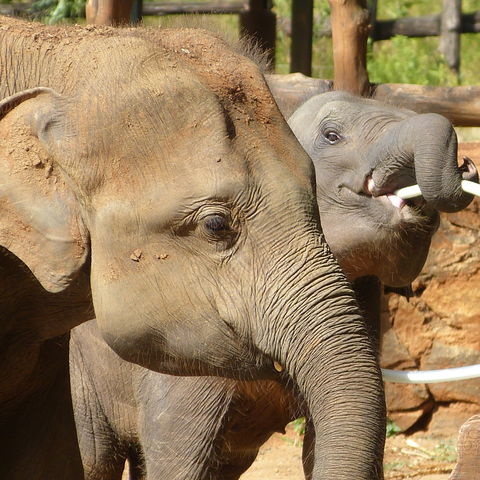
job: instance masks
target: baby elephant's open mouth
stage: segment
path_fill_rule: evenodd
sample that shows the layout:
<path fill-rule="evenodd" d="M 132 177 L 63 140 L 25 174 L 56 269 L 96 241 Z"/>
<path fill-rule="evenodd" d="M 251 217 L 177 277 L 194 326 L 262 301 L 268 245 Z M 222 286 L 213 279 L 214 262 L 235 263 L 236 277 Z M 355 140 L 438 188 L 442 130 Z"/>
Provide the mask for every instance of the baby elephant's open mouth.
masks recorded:
<path fill-rule="evenodd" d="M 405 199 L 400 196 L 396 194 L 396 190 L 389 193 L 383 192 L 379 195 L 373 179 L 371 176 L 367 176 L 365 180 L 364 187 L 364 193 L 369 196 L 379 198 L 384 197 L 396 208 L 400 210 L 406 206 L 419 209 L 423 207 L 426 203 L 422 196 L 418 196 L 414 198 Z"/>
<path fill-rule="evenodd" d="M 375 184 L 373 179 L 371 176 L 367 176 L 365 181 L 364 190 L 367 195 L 372 196 L 385 196 L 392 205 L 398 209 L 402 209 L 407 203 L 406 201 L 393 193 L 384 193 L 381 195 L 375 195 Z"/>

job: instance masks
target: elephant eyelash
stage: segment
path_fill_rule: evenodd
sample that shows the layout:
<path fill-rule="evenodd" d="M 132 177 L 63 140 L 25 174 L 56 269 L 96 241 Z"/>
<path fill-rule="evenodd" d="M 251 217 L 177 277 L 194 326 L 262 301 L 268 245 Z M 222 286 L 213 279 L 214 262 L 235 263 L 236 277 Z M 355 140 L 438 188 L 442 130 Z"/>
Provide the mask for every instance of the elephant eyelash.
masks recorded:
<path fill-rule="evenodd" d="M 314 147 L 318 149 L 327 146 L 336 145 L 341 142 L 345 138 L 339 132 L 338 130 L 331 128 L 327 128 L 321 130 L 318 134 L 314 142 Z M 336 136 L 336 139 L 329 139 L 328 137 L 332 134 Z"/>
<path fill-rule="evenodd" d="M 174 221 L 172 228 L 172 235 L 179 237 L 187 237 L 196 233 L 210 243 L 215 245 L 216 250 L 223 251 L 230 249 L 236 243 L 240 233 L 240 221 L 233 208 L 224 202 L 211 200 L 213 201 L 207 205 L 203 204 L 201 207 L 186 209 L 183 217 Z M 221 224 L 221 218 L 225 223 L 224 227 Z M 211 224 L 207 226 L 209 219 Z"/>
<path fill-rule="evenodd" d="M 331 145 L 339 143 L 343 138 L 342 135 L 335 130 L 333 129 L 328 129 L 323 132 L 323 136 L 326 141 Z"/>

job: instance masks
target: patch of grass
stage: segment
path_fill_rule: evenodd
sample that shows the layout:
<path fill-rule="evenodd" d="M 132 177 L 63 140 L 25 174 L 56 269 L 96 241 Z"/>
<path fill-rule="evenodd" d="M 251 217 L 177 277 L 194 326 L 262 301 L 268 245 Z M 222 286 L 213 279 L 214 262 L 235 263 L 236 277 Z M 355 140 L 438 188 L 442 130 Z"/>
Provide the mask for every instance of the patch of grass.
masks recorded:
<path fill-rule="evenodd" d="M 303 417 L 297 419 L 292 422 L 293 431 L 298 435 L 304 435 L 305 433 L 305 418 Z"/>
<path fill-rule="evenodd" d="M 434 451 L 435 455 L 435 459 L 442 462 L 446 462 L 451 463 L 456 462 L 457 458 L 457 453 L 456 448 L 453 441 L 443 440 L 435 447 Z"/>
<path fill-rule="evenodd" d="M 392 420 L 387 418 L 386 435 L 387 437 L 391 437 L 397 435 L 401 430 L 399 426 Z"/>
<path fill-rule="evenodd" d="M 387 473 L 387 471 L 398 470 L 403 470 L 407 465 L 405 462 L 401 461 L 395 461 L 393 462 L 389 462 L 384 464 L 384 469 Z"/>
<path fill-rule="evenodd" d="M 450 70 L 437 48 L 438 39 L 434 38 L 419 39 L 402 36 L 396 36 L 388 41 L 369 43 L 369 51 L 367 65 L 370 81 L 376 83 L 406 83 L 432 85 L 454 85 L 458 84 L 457 76 Z"/>

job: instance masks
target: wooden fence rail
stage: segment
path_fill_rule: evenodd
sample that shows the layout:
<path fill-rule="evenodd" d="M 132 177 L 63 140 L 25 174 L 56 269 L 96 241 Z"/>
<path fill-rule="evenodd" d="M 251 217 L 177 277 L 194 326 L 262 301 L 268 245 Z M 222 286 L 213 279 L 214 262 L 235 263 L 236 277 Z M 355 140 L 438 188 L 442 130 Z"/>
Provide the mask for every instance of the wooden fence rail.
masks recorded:
<path fill-rule="evenodd" d="M 370 97 L 381 100 L 387 103 L 410 109 L 419 113 L 433 112 L 441 114 L 450 119 L 455 126 L 480 126 L 480 86 L 441 87 L 405 84 L 371 84 Z M 288 118 L 298 106 L 314 95 L 332 90 L 334 82 L 308 77 L 298 73 L 284 75 L 267 75 L 267 81 L 271 90 L 276 97 L 280 110 Z"/>
<path fill-rule="evenodd" d="M 461 14 L 461 0 L 443 0 L 443 14 L 385 20 L 376 20 L 375 7 L 371 11 L 371 38 L 376 41 L 389 39 L 396 35 L 403 35 L 411 37 L 441 36 L 441 50 L 451 68 L 458 72 L 460 62 L 459 51 L 459 36 L 463 33 L 480 33 L 480 11 Z M 141 16 L 159 16 L 194 13 L 207 14 L 239 14 L 242 31 L 256 37 L 272 53 L 275 45 L 275 34 L 276 22 L 275 15 L 271 12 L 272 4 L 271 0 L 223 1 L 217 0 L 209 3 L 197 2 L 191 4 L 163 2 L 143 2 L 141 9 Z M 292 15 L 291 26 L 286 28 L 292 36 L 291 53 L 291 72 L 299 71 L 307 75 L 311 74 L 313 12 L 313 0 L 293 0 L 292 5 Z M 10 4 L 0 4 L 0 14 L 13 15 L 27 15 L 31 3 L 14 3 Z M 326 36 L 332 35 L 328 20 L 319 34 Z"/>
<path fill-rule="evenodd" d="M 203 2 L 187 3 L 155 2 L 144 2 L 142 8 L 142 16 L 162 16 L 176 14 L 194 13 L 207 14 L 239 14 L 248 10 L 248 5 L 243 2 Z M 31 7 L 31 3 L 12 3 L 10 4 L 0 4 L 0 14 L 5 15 L 27 15 Z"/>
<path fill-rule="evenodd" d="M 374 41 L 387 40 L 396 35 L 403 35 L 409 37 L 417 37 L 440 36 L 441 32 L 441 13 L 423 16 L 402 18 L 386 20 L 376 20 L 372 26 L 371 36 Z M 166 2 L 144 2 L 141 15 L 148 16 L 160 16 L 185 13 L 226 14 L 238 14 L 249 9 L 248 4 L 244 2 L 198 2 L 185 4 Z M 480 10 L 469 13 L 461 13 L 460 33 L 480 33 Z M 26 15 L 31 7 L 31 3 L 12 3 L 10 4 L 0 4 L 0 15 Z M 319 32 L 321 36 L 331 36 L 331 28 L 328 20 Z M 291 35 L 291 26 L 286 26 L 285 31 Z"/>
<path fill-rule="evenodd" d="M 396 35 L 402 35 L 412 37 L 441 36 L 441 23 L 442 15 L 439 14 L 424 16 L 410 17 L 388 20 L 378 20 L 373 24 L 372 36 L 375 41 L 389 39 Z M 461 13 L 459 31 L 461 33 L 480 33 L 480 11 L 469 13 Z M 325 35 L 331 35 L 330 28 L 325 28 L 321 33 Z"/>
<path fill-rule="evenodd" d="M 189 3 L 169 3 L 149 2 L 143 4 L 142 12 L 142 16 L 162 16 L 174 14 L 186 14 L 190 13 L 201 14 L 240 14 L 248 10 L 248 6 L 243 2 L 236 2 L 222 3 L 218 2 L 208 3 L 203 2 Z"/>

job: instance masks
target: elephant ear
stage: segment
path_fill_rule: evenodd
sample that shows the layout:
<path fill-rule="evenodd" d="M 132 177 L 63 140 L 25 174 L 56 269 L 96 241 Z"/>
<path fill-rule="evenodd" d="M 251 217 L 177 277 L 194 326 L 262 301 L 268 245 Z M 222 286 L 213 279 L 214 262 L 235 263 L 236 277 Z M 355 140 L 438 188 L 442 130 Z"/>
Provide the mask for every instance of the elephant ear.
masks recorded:
<path fill-rule="evenodd" d="M 62 121 L 62 97 L 49 88 L 34 88 L 11 96 L 0 102 L 0 245 L 18 257 L 31 271 L 45 289 L 53 294 L 66 289 L 85 262 L 89 252 L 87 231 L 79 214 L 78 203 L 73 192 L 66 182 L 64 176 L 49 154 L 44 141 L 50 128 L 57 128 Z"/>

